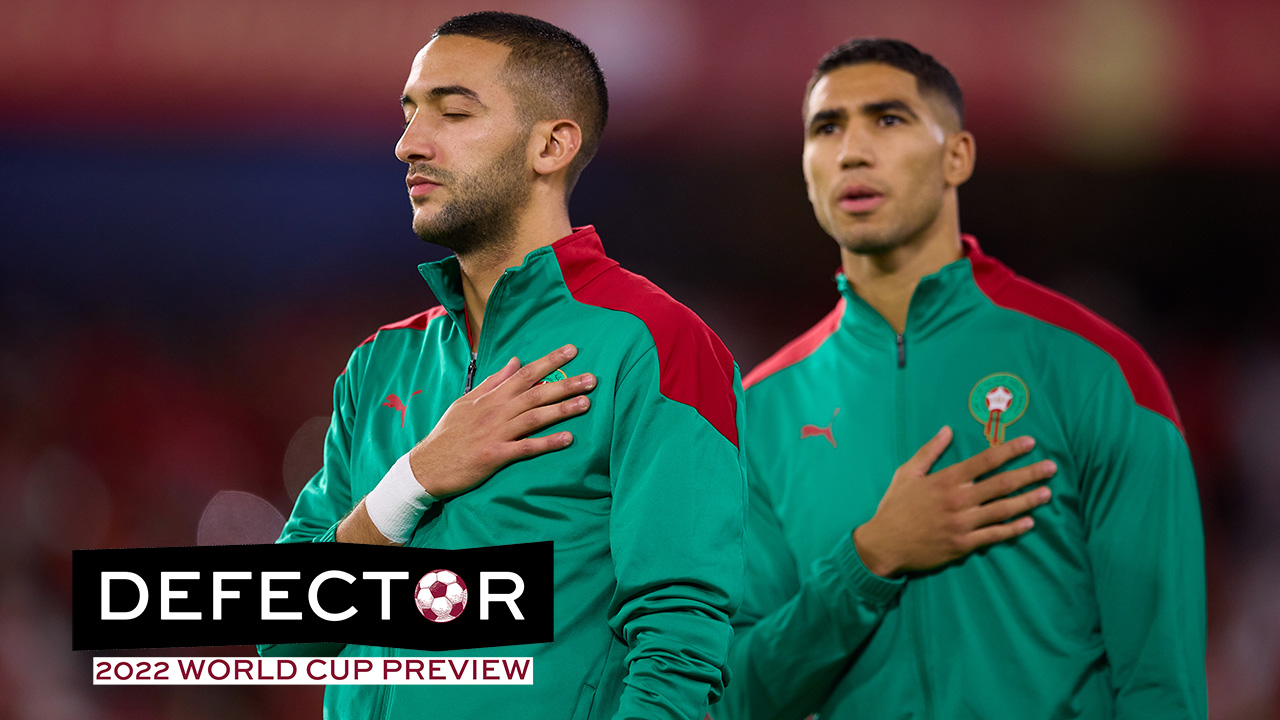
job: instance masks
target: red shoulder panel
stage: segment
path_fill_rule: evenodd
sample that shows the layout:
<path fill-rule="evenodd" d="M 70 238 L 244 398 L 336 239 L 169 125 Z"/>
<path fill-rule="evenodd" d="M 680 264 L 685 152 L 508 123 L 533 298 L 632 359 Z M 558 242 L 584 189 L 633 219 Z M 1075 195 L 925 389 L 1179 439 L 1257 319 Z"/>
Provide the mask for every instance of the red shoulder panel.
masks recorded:
<path fill-rule="evenodd" d="M 401 329 L 408 329 L 425 330 L 429 323 L 436 318 L 448 314 L 443 306 L 436 306 L 427 310 L 400 321 L 381 326 L 378 330 L 363 341 L 358 347 L 373 341 L 379 332 L 386 330 Z"/>
<path fill-rule="evenodd" d="M 552 245 L 567 286 L 574 299 L 585 304 L 628 313 L 640 319 L 648 329 L 655 343 L 660 372 L 660 392 L 669 399 L 691 406 L 736 447 L 738 443 L 736 419 L 736 399 L 733 391 L 734 361 L 728 349 L 695 313 L 676 301 L 647 279 L 623 269 L 605 255 L 598 237 L 592 228 L 586 227 Z"/>
<path fill-rule="evenodd" d="M 981 252 L 975 239 L 967 235 L 963 237 L 966 253 L 971 261 L 975 281 L 981 291 L 997 306 L 1022 313 L 1074 333 L 1100 348 L 1115 360 L 1120 367 L 1137 404 L 1169 419 L 1181 432 L 1182 426 L 1170 392 L 1160 371 L 1140 345 L 1128 335 L 1088 309 L 1071 299 L 1019 276 L 1002 264 Z"/>
<path fill-rule="evenodd" d="M 830 312 L 814 326 L 779 350 L 752 370 L 743 380 L 744 388 L 748 388 L 769 376 L 806 358 L 814 352 L 838 329 L 845 310 L 845 299 L 841 298 Z"/>

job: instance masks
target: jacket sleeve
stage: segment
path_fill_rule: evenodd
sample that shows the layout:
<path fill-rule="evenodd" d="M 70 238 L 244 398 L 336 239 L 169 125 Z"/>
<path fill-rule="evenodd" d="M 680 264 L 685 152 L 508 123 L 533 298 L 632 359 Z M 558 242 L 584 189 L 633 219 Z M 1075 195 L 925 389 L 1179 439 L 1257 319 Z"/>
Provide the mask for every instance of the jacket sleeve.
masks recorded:
<path fill-rule="evenodd" d="M 750 502 L 747 529 L 747 587 L 741 609 L 734 619 L 735 636 L 729 660 L 734 680 L 710 714 L 716 720 L 804 718 L 818 709 L 857 651 L 896 600 L 905 580 L 881 578 L 865 568 L 854 549 L 851 532 L 838 538 L 832 550 L 801 573 L 797 567 L 765 484 L 752 460 L 753 447 L 748 436 L 747 469 Z"/>
<path fill-rule="evenodd" d="M 1077 457 L 1083 458 L 1082 493 L 1088 554 L 1093 572 L 1106 654 L 1111 666 L 1115 719 L 1207 717 L 1205 662 L 1206 642 L 1206 601 L 1203 534 L 1195 477 L 1186 443 L 1173 421 L 1136 404 L 1125 380 L 1118 371 L 1105 376 L 1091 395 L 1077 432 Z M 1164 383 L 1152 369 L 1160 388 Z"/>
<path fill-rule="evenodd" d="M 325 441 L 323 466 L 302 490 L 277 542 L 334 542 L 337 525 L 354 506 L 351 495 L 350 465 L 355 408 L 354 396 L 351 392 L 350 363 L 347 370 L 336 379 L 334 387 L 334 410 Z M 334 656 L 343 649 L 344 643 L 307 643 L 303 644 L 266 644 L 257 646 L 261 656 Z"/>
<path fill-rule="evenodd" d="M 732 634 L 730 618 L 740 602 L 742 592 L 745 483 L 737 446 L 693 407 L 662 395 L 657 352 L 650 347 L 621 377 L 616 388 L 614 430 L 610 458 L 613 500 L 609 532 L 617 585 L 609 607 L 609 625 L 628 645 L 624 685 L 616 718 L 656 720 L 668 718 L 703 719 L 710 699 L 719 696 L 727 680 L 727 656 Z M 715 384 L 730 394 L 740 426 L 741 385 L 736 366 Z M 723 371 L 685 367 L 686 373 Z"/>

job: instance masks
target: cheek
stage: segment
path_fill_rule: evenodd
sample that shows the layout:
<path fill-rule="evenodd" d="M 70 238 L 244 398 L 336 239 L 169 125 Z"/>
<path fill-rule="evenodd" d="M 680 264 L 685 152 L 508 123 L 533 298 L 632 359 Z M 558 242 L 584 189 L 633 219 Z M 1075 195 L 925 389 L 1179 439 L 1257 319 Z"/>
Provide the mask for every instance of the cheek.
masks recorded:
<path fill-rule="evenodd" d="M 816 207 L 818 194 L 813 181 L 808 177 L 806 177 L 806 195 L 810 202 Z"/>
<path fill-rule="evenodd" d="M 927 204 L 932 202 L 932 198 L 941 192 L 945 183 L 941 157 L 932 153 L 922 153 L 904 159 L 903 168 L 904 172 L 902 187 L 911 189 L 907 194 L 912 204 Z"/>
<path fill-rule="evenodd" d="M 816 184 L 818 180 L 806 157 L 802 167 L 806 188 L 807 195 L 811 202 L 815 202 L 817 195 L 817 191 Z"/>
<path fill-rule="evenodd" d="M 804 174 L 805 190 L 809 192 L 809 197 L 816 197 L 822 194 L 823 190 L 831 178 L 831 161 L 822 151 L 806 145 L 804 152 L 800 156 L 800 168 Z"/>

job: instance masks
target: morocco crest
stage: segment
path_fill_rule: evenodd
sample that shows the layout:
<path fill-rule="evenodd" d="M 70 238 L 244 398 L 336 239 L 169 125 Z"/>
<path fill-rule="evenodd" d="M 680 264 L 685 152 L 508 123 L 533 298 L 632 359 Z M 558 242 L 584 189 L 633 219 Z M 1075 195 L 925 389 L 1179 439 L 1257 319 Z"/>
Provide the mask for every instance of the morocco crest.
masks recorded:
<path fill-rule="evenodd" d="M 980 380 L 971 391 L 969 398 L 969 409 L 974 418 L 984 425 L 984 434 L 991 446 L 1004 442 L 1005 429 L 1022 417 L 1028 405 L 1029 395 L 1026 385 L 1020 378 L 1009 373 L 995 373 Z"/>

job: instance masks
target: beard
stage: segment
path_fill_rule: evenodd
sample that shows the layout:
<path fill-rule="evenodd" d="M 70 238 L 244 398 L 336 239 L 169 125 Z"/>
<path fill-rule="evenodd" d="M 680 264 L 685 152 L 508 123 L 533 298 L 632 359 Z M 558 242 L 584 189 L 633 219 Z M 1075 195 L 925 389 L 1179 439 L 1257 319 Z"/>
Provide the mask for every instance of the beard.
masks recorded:
<path fill-rule="evenodd" d="M 528 180 L 524 154 L 525 139 L 517 136 L 491 165 L 476 172 L 465 174 L 424 165 L 412 165 L 409 171 L 438 181 L 449 191 L 450 197 L 433 217 L 413 220 L 413 231 L 422 240 L 445 247 L 460 256 L 484 253 L 505 248 L 513 241 L 517 217 L 528 202 L 533 186 Z"/>
<path fill-rule="evenodd" d="M 886 254 L 919 240 L 928 229 L 936 222 L 941 210 L 941 205 L 934 207 L 928 206 L 909 209 L 910 214 L 889 227 L 876 230 L 867 228 L 852 232 L 837 233 L 827 232 L 847 251 L 856 255 L 873 256 Z"/>
<path fill-rule="evenodd" d="M 900 235 L 877 234 L 869 236 L 864 235 L 841 243 L 844 248 L 853 254 L 862 255 L 878 255 L 885 254 L 906 244 L 907 238 Z"/>

